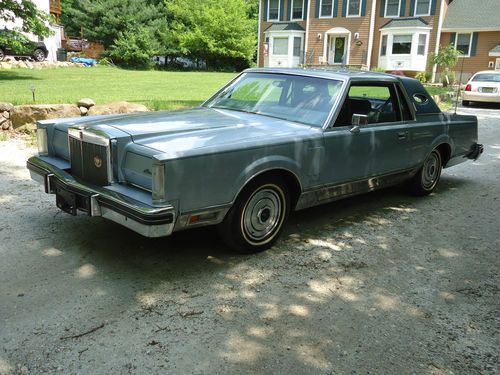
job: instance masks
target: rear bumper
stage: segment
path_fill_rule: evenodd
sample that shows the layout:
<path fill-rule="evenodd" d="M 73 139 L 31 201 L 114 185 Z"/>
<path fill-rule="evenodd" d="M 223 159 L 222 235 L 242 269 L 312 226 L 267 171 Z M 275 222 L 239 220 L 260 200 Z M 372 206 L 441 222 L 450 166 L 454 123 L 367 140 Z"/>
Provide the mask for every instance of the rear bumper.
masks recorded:
<path fill-rule="evenodd" d="M 172 233 L 175 223 L 175 210 L 173 206 L 154 207 L 135 200 L 123 194 L 98 187 L 86 185 L 78 181 L 68 173 L 46 162 L 38 157 L 34 156 L 27 161 L 27 166 L 33 180 L 37 181 L 43 185 L 46 193 L 56 195 L 57 206 L 66 212 L 76 215 L 77 210 L 85 212 L 90 216 L 100 216 L 120 224 L 146 237 L 158 237 L 167 236 Z"/>
<path fill-rule="evenodd" d="M 462 92 L 462 100 L 469 101 L 485 102 L 496 103 L 500 103 L 500 93 L 485 93 L 473 92 L 466 91 Z"/>
<path fill-rule="evenodd" d="M 468 159 L 470 159 L 477 160 L 482 153 L 483 153 L 484 149 L 483 145 L 481 144 L 474 143 L 471 147 L 470 151 L 465 155 Z"/>

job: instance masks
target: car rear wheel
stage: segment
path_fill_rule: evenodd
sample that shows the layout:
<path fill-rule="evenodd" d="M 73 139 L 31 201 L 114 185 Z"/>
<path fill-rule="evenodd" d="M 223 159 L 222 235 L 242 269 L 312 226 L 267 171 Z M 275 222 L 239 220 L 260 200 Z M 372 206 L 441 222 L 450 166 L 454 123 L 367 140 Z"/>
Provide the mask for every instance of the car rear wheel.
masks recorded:
<path fill-rule="evenodd" d="M 45 52 L 41 49 L 36 49 L 33 54 L 33 59 L 34 57 L 35 61 L 40 62 L 44 61 L 46 57 Z"/>
<path fill-rule="evenodd" d="M 224 220 L 218 227 L 219 233 L 226 244 L 238 252 L 243 253 L 256 253 L 270 248 L 275 242 L 279 236 L 290 211 L 290 199 L 288 190 L 284 182 L 276 177 L 271 178 L 258 179 L 250 183 L 238 197 L 235 203 L 226 216 Z"/>
<path fill-rule="evenodd" d="M 3 61 L 5 57 L 5 55 L 4 51 L 0 48 L 0 61 Z"/>
<path fill-rule="evenodd" d="M 463 106 L 469 106 L 470 105 L 470 101 L 466 100 L 463 100 L 462 103 Z"/>
<path fill-rule="evenodd" d="M 413 195 L 420 196 L 424 196 L 430 194 L 436 187 L 440 178 L 442 169 L 442 160 L 440 152 L 436 149 L 431 152 L 431 153 L 425 160 L 423 165 L 417 174 L 411 179 L 409 184 L 410 190 Z"/>

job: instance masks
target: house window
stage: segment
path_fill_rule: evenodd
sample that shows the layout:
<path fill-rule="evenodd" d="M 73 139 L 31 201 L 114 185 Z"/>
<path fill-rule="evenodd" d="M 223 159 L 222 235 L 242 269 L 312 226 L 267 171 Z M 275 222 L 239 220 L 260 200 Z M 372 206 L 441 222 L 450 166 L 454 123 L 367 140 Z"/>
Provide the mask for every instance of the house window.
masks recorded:
<path fill-rule="evenodd" d="M 294 37 L 293 54 L 293 56 L 298 57 L 300 57 L 301 48 L 301 44 L 302 38 L 298 37 Z"/>
<path fill-rule="evenodd" d="M 361 12 L 361 0 L 348 0 L 347 12 L 347 16 L 351 16 L 357 17 L 355 16 L 360 16 Z"/>
<path fill-rule="evenodd" d="M 415 13 L 414 11 L 415 16 L 425 16 L 430 15 L 430 12 L 431 0 L 416 0 L 415 5 Z"/>
<path fill-rule="evenodd" d="M 278 21 L 279 19 L 279 14 L 280 0 L 269 0 L 268 19 L 270 21 Z"/>
<path fill-rule="evenodd" d="M 462 52 L 463 56 L 469 56 L 470 54 L 471 39 L 472 35 L 471 33 L 467 33 L 465 34 L 457 34 L 456 38 L 456 42 L 455 45 L 456 49 Z"/>
<path fill-rule="evenodd" d="M 394 35 L 393 37 L 392 52 L 393 55 L 410 54 L 411 52 L 412 39 L 412 35 L 411 34 L 409 35 Z"/>
<path fill-rule="evenodd" d="M 397 17 L 399 16 L 400 6 L 400 0 L 387 0 L 386 2 L 385 17 Z"/>
<path fill-rule="evenodd" d="M 333 0 L 321 0 L 320 15 L 320 17 L 332 17 L 333 9 Z"/>
<path fill-rule="evenodd" d="M 427 39 L 427 35 L 425 34 L 419 34 L 417 54 L 423 56 L 425 55 L 425 50 Z"/>
<path fill-rule="evenodd" d="M 380 55 L 382 56 L 386 56 L 387 50 L 387 35 L 383 35 L 382 38 L 381 44 L 381 48 Z"/>
<path fill-rule="evenodd" d="M 277 38 L 273 38 L 273 55 L 288 55 L 288 37 L 281 37 Z"/>
<path fill-rule="evenodd" d="M 292 19 L 295 20 L 302 20 L 303 18 L 303 12 L 304 0 L 292 0 Z"/>

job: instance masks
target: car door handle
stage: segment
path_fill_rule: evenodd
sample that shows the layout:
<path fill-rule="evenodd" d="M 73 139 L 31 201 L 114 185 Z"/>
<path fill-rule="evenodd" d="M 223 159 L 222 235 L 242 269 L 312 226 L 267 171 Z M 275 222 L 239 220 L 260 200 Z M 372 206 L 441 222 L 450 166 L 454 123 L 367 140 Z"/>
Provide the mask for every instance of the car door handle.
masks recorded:
<path fill-rule="evenodd" d="M 398 137 L 398 139 L 403 140 L 401 139 L 405 139 L 408 135 L 408 131 L 403 131 L 405 132 L 399 132 L 397 133 Z"/>

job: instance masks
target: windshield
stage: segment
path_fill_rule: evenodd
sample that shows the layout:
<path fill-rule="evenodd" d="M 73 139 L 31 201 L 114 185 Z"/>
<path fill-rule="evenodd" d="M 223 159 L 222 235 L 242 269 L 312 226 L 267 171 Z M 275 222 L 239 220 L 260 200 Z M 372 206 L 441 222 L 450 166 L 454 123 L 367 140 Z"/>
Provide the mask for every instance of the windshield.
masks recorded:
<path fill-rule="evenodd" d="M 229 86 L 207 102 L 206 106 L 213 108 L 227 109 L 270 116 L 282 119 L 306 124 L 321 127 L 326 120 L 334 102 L 340 91 L 342 81 L 283 74 L 263 73 L 245 73 Z"/>
<path fill-rule="evenodd" d="M 482 74 L 477 74 L 473 79 L 473 81 L 481 81 L 500 82 L 500 74 L 490 73 L 486 73 Z"/>

